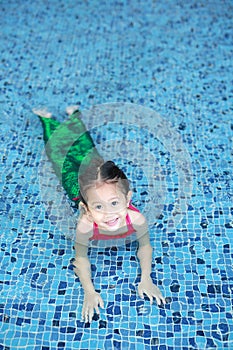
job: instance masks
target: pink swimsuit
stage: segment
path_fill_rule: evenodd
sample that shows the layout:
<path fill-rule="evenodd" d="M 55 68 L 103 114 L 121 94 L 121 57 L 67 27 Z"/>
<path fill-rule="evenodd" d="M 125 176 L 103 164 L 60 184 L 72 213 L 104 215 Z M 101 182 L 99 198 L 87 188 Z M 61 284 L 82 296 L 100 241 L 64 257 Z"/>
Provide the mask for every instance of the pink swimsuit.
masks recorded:
<path fill-rule="evenodd" d="M 108 235 L 102 234 L 99 232 L 98 225 L 95 223 L 93 223 L 93 236 L 89 239 L 92 240 L 103 240 L 118 239 L 127 237 L 135 232 L 135 230 L 133 226 L 130 218 L 128 213 L 127 212 L 126 219 L 127 230 L 125 233 L 116 235 Z M 140 211 L 131 204 L 130 203 L 128 208 L 134 211 L 138 212 Z"/>

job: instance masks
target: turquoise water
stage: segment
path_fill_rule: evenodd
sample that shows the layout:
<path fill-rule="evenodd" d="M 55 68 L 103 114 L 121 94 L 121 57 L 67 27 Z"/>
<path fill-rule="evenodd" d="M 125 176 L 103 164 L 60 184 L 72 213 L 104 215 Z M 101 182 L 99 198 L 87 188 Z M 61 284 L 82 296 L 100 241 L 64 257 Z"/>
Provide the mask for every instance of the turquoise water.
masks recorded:
<path fill-rule="evenodd" d="M 1 1 L 1 86 L 1 190 L 0 333 L 0 349 L 53 350 L 152 349 L 156 350 L 233 349 L 232 293 L 233 287 L 232 242 L 233 225 L 232 150 L 233 125 L 232 110 L 232 56 L 233 52 L 232 21 L 233 6 L 231 1 L 186 2 L 171 0 L 166 2 L 146 1 L 36 1 Z M 160 287 L 168 302 L 163 308 L 140 299 L 137 293 L 140 271 L 136 255 L 136 243 L 90 250 L 90 258 L 95 286 L 105 302 L 105 310 L 90 324 L 84 324 L 80 318 L 83 299 L 83 292 L 78 279 L 74 275 L 72 265 L 74 250 L 69 235 L 73 232 L 77 214 L 68 201 L 48 164 L 44 167 L 44 147 L 40 122 L 31 111 L 32 107 L 47 106 L 61 122 L 66 118 L 64 110 L 68 104 L 79 104 L 81 110 L 92 110 L 94 105 L 108 106 L 114 103 L 126 103 L 140 111 L 140 116 L 114 113 L 109 120 L 84 111 L 83 116 L 98 148 L 116 160 L 126 170 L 134 188 L 134 202 L 148 217 L 153 255 L 153 279 Z M 154 172 L 161 174 L 157 183 L 163 187 L 159 199 L 153 196 L 150 180 Z M 123 140 L 132 147 L 124 149 Z M 150 117 L 148 109 L 157 113 Z"/>

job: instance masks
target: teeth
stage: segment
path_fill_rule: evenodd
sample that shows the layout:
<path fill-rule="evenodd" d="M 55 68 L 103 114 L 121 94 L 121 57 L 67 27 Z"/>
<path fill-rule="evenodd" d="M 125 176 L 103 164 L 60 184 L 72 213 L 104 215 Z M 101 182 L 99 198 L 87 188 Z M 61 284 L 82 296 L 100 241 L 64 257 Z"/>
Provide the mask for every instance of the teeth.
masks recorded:
<path fill-rule="evenodd" d="M 110 220 L 106 222 L 108 225 L 112 225 L 117 222 L 117 217 L 116 219 Z"/>

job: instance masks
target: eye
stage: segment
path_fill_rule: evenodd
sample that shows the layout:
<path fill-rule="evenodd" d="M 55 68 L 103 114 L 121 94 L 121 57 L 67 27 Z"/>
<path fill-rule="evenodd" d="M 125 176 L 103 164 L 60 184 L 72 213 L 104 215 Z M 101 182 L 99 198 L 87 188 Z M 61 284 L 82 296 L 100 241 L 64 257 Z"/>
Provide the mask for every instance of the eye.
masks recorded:
<path fill-rule="evenodd" d="M 97 204 L 95 207 L 95 210 L 99 211 L 103 209 L 101 208 L 103 208 L 101 204 Z"/>
<path fill-rule="evenodd" d="M 114 201 L 111 203 L 114 208 L 116 206 L 120 203 L 118 201 Z"/>

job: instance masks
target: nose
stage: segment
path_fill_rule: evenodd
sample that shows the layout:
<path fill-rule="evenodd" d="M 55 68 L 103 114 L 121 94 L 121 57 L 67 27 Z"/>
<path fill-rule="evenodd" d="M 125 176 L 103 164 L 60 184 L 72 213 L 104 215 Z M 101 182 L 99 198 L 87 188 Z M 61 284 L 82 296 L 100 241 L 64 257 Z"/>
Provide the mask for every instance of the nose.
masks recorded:
<path fill-rule="evenodd" d="M 108 208 L 105 208 L 103 214 L 106 220 L 110 220 L 113 219 L 116 213 L 116 211 L 114 211 L 114 209 L 110 207 L 111 208 L 106 207 Z"/>
<path fill-rule="evenodd" d="M 117 210 L 109 204 L 108 203 L 104 206 L 103 211 L 103 213 L 107 216 L 111 216 L 115 213 L 116 213 Z"/>
<path fill-rule="evenodd" d="M 112 212 L 108 211 L 104 213 L 104 216 L 106 220 L 110 220 L 113 219 L 114 213 L 115 212 Z"/>

